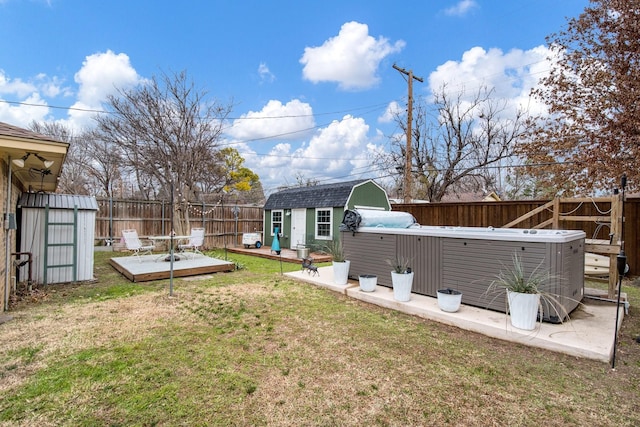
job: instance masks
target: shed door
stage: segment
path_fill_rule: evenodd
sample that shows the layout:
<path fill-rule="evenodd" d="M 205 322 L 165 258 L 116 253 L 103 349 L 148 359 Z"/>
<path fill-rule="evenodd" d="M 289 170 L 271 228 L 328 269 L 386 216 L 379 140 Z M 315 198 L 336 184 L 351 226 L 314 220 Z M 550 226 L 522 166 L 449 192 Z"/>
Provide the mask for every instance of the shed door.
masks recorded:
<path fill-rule="evenodd" d="M 297 244 L 302 244 L 306 243 L 305 241 L 306 229 L 306 209 L 292 209 L 291 214 L 291 240 L 290 238 L 291 249 L 296 249 Z"/>

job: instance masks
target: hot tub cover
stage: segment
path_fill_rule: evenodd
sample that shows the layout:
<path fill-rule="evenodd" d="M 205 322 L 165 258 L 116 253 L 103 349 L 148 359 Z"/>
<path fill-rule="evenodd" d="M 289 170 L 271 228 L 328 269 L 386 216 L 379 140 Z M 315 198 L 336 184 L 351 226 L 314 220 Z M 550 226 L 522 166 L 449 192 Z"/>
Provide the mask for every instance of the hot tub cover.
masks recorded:
<path fill-rule="evenodd" d="M 367 209 L 346 210 L 340 228 L 341 231 L 350 231 L 355 232 L 360 227 L 395 228 L 408 228 L 417 225 L 417 221 L 410 213 L 397 211 L 387 211 Z"/>

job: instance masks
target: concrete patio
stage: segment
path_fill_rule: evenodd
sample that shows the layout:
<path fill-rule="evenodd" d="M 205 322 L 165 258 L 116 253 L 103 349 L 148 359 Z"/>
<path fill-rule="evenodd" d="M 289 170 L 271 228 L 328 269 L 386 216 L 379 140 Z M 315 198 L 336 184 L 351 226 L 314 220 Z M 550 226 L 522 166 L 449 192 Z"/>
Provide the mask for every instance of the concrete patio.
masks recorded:
<path fill-rule="evenodd" d="M 409 302 L 394 301 L 392 288 L 377 286 L 374 292 L 364 292 L 360 290 L 358 281 L 351 280 L 345 285 L 335 285 L 333 278 L 333 270 L 331 266 L 318 268 L 319 274 L 313 276 L 303 270 L 284 274 L 294 279 L 332 290 L 362 301 L 453 326 L 492 337 L 533 347 L 541 348 L 578 357 L 593 359 L 608 363 L 613 355 L 613 350 L 616 315 L 615 304 L 591 300 L 587 298 L 583 299 L 583 304 L 571 313 L 571 319 L 561 324 L 539 323 L 534 331 L 519 330 L 511 326 L 508 315 L 498 312 L 463 304 L 458 312 L 452 313 L 443 312 L 439 309 L 436 298 L 413 293 Z M 624 307 L 621 304 L 619 320 L 621 325 L 624 315 Z"/>

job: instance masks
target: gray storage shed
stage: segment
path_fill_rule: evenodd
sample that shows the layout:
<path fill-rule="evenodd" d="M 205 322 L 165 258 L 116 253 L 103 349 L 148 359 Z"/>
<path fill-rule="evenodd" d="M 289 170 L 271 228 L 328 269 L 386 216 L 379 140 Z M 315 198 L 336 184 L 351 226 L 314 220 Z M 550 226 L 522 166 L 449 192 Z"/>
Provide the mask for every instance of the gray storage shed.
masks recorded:
<path fill-rule="evenodd" d="M 20 226 L 18 230 L 19 252 L 15 259 L 26 260 L 30 254 L 32 261 L 32 283 L 43 284 L 63 283 L 93 280 L 93 266 L 95 223 L 98 206 L 95 197 L 88 196 L 40 193 L 22 193 L 18 205 L 18 215 Z M 29 277 L 28 264 L 19 268 L 18 281 L 27 281 Z"/>

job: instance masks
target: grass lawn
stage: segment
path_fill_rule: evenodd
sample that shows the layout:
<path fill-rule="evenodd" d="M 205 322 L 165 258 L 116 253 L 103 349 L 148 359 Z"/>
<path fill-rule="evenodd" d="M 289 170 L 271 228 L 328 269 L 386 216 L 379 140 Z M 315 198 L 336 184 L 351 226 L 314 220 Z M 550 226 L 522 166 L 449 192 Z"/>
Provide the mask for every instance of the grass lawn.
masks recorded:
<path fill-rule="evenodd" d="M 639 282 L 627 281 L 623 290 L 629 294 L 632 305 L 621 330 L 616 370 L 602 363 L 505 342 L 357 301 L 336 293 L 283 277 L 277 261 L 232 254 L 228 257 L 239 264 L 240 270 L 199 278 L 174 279 L 174 296 L 169 298 L 169 280 L 131 284 L 108 265 L 109 252 L 95 252 L 96 283 L 76 285 L 53 285 L 35 290 L 12 304 L 13 320 L 0 325 L 0 426 L 402 426 L 451 425 L 640 426 L 640 346 L 635 339 L 640 333 Z M 282 263 L 284 271 L 298 270 L 300 265 Z"/>

